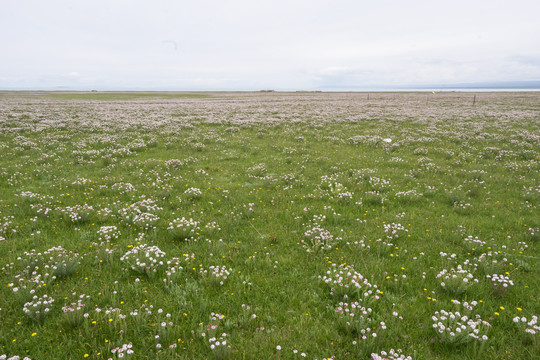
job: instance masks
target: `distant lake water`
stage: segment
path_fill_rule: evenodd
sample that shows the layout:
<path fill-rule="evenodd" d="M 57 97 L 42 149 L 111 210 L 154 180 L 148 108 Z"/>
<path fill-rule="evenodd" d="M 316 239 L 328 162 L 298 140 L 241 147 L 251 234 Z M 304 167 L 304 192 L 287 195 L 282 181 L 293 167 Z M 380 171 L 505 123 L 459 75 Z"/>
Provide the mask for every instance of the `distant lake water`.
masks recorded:
<path fill-rule="evenodd" d="M 325 92 L 391 92 L 457 92 L 540 92 L 540 88 L 450 88 L 397 88 L 395 89 L 390 88 L 386 89 L 324 89 Z"/>

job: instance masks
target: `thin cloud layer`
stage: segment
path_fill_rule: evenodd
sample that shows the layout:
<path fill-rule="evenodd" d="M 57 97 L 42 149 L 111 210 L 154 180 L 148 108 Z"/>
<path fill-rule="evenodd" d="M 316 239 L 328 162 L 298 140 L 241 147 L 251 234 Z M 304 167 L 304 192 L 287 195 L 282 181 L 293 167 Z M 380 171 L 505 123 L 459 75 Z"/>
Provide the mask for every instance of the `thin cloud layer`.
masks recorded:
<path fill-rule="evenodd" d="M 0 88 L 41 89 L 97 89 L 202 90 L 302 89 L 331 88 L 337 89 L 484 82 L 540 80 L 540 25 L 537 20 L 540 4 L 535 1 L 455 1 L 444 4 L 431 1 L 391 1 L 375 2 L 353 1 L 179 1 L 85 1 L 77 2 L 53 0 L 48 2 L 36 1 L 9 2 L 0 15 L 0 29 L 4 35 L 2 41 L 2 66 L 0 70 Z"/>

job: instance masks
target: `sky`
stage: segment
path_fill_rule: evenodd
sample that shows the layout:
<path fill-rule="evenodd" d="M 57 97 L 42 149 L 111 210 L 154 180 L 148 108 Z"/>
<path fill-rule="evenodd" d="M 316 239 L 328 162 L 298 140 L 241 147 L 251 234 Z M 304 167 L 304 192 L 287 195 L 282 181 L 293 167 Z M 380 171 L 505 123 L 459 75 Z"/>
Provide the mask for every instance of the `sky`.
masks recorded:
<path fill-rule="evenodd" d="M 2 0 L 0 16 L 0 89 L 89 90 L 250 90 L 266 89 L 289 90 L 341 89 L 454 84 L 463 83 L 540 80 L 540 1 L 462 0 L 443 1 L 431 0 L 368 1 L 360 0 L 152 0 Z"/>

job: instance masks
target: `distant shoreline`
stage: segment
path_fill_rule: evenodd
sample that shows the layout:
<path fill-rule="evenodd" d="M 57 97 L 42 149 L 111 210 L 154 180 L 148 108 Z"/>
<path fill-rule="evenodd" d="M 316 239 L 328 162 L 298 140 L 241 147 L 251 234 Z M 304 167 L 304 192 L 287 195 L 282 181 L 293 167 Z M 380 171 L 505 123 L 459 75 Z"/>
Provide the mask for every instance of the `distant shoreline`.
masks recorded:
<path fill-rule="evenodd" d="M 332 88 L 321 90 L 300 90 L 288 89 L 271 91 L 271 93 L 296 93 L 300 94 L 333 93 L 434 93 L 451 93 L 453 92 L 466 93 L 480 92 L 485 93 L 494 92 L 498 93 L 507 92 L 540 92 L 540 88 L 388 88 L 346 89 Z M 15 92 L 19 93 L 30 92 L 57 93 L 150 93 L 214 93 L 218 92 L 225 93 L 257 93 L 261 90 L 224 90 L 214 89 L 200 90 L 196 89 L 190 90 L 167 90 L 155 89 L 151 90 L 141 89 L 101 90 L 94 91 L 86 89 L 0 89 L 0 92 Z"/>

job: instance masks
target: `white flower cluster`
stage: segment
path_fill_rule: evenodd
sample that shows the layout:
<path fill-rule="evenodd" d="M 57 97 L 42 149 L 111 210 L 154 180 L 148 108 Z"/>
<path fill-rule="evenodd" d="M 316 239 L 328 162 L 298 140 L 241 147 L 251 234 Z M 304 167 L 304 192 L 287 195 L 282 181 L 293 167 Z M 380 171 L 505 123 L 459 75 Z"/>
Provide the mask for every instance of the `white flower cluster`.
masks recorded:
<path fill-rule="evenodd" d="M 433 327 L 439 335 L 442 341 L 451 344 L 462 344 L 473 340 L 484 341 L 488 339 L 486 334 L 487 330 L 491 326 L 488 322 L 481 319 L 480 315 L 469 316 L 463 315 L 459 312 L 448 312 L 444 310 L 436 311 L 432 317 L 433 323 Z"/>
<path fill-rule="evenodd" d="M 201 328 L 201 336 L 205 338 L 208 334 L 208 338 L 209 346 L 215 357 L 215 358 L 220 359 L 226 358 L 231 347 L 228 344 L 226 338 L 228 334 L 224 333 L 218 334 L 222 331 L 219 330 L 219 322 L 225 318 L 225 316 L 221 314 L 212 312 L 210 316 L 210 323 L 207 325 L 200 324 Z"/>
<path fill-rule="evenodd" d="M 461 303 L 460 301 L 456 300 L 452 300 L 451 302 L 456 305 L 462 305 L 465 310 L 469 311 L 473 311 L 476 306 L 478 305 L 478 301 L 474 300 L 473 300 L 470 302 L 464 301 L 466 302 Z"/>
<path fill-rule="evenodd" d="M 213 221 L 211 222 L 210 222 L 205 225 L 205 229 L 209 230 L 220 231 L 221 229 L 221 228 L 217 222 Z"/>
<path fill-rule="evenodd" d="M 328 250 L 332 248 L 335 242 L 332 234 L 327 230 L 323 228 L 318 224 L 314 223 L 312 228 L 306 230 L 304 234 L 305 240 L 303 239 L 301 240 L 303 249 L 304 247 L 307 252 L 317 252 L 321 250 Z"/>
<path fill-rule="evenodd" d="M 532 335 L 539 334 L 540 334 L 540 326 L 538 322 L 538 316 L 534 315 L 533 315 L 530 321 L 525 317 L 517 317 L 513 318 L 514 323 L 518 324 L 518 326 L 522 327 L 525 332 Z"/>
<path fill-rule="evenodd" d="M 184 191 L 184 194 L 189 196 L 192 198 L 197 198 L 201 196 L 202 195 L 202 191 L 199 189 L 195 187 L 191 187 Z"/>
<path fill-rule="evenodd" d="M 169 169 L 178 169 L 185 164 L 180 160 L 178 159 L 171 159 L 165 162 L 165 166 Z"/>
<path fill-rule="evenodd" d="M 339 192 L 335 197 L 339 200 L 345 201 L 349 201 L 352 200 L 354 194 L 349 191 L 344 191 L 346 192 Z"/>
<path fill-rule="evenodd" d="M 24 254 L 27 258 L 26 261 L 31 264 L 33 274 L 37 274 L 37 270 L 41 270 L 43 273 L 43 279 L 52 280 L 69 276 L 75 272 L 80 264 L 81 257 L 76 253 L 66 250 L 61 246 L 57 246 L 48 249 L 42 253 L 37 252 L 33 249 L 29 252 L 24 252 Z"/>
<path fill-rule="evenodd" d="M 146 244 L 141 244 L 126 252 L 119 260 L 126 262 L 129 268 L 137 272 L 145 274 L 149 276 L 157 272 L 159 267 L 164 265 L 164 261 L 160 259 L 165 257 L 166 253 L 161 250 L 156 246 L 150 246 Z"/>
<path fill-rule="evenodd" d="M 137 226 L 140 226 L 147 230 L 154 226 L 154 230 L 155 228 L 154 224 L 160 219 L 157 215 L 151 213 L 143 212 L 144 213 L 136 214 L 132 219 L 132 223 Z"/>
<path fill-rule="evenodd" d="M 478 248 L 480 248 L 486 245 L 486 242 L 481 240 L 477 237 L 469 236 L 467 236 L 463 241 L 474 250 Z"/>
<path fill-rule="evenodd" d="M 5 216 L 0 218 L 0 241 L 3 241 L 7 239 L 1 234 L 7 235 L 9 231 L 8 230 L 12 227 L 12 223 L 14 219 L 14 216 Z M 11 230 L 14 232 L 17 230 L 13 229 Z"/>
<path fill-rule="evenodd" d="M 191 217 L 189 220 L 183 217 L 181 219 L 177 218 L 170 222 L 167 229 L 171 235 L 174 239 L 189 240 L 195 240 L 200 230 L 199 222 L 194 220 Z"/>
<path fill-rule="evenodd" d="M 6 354 L 2 354 L 4 355 L 0 355 L 0 360 L 20 360 L 21 358 L 21 357 L 17 355 L 9 357 L 8 358 Z M 31 360 L 31 358 L 27 357 L 25 357 L 21 359 L 24 360 Z"/>
<path fill-rule="evenodd" d="M 65 313 L 72 312 L 74 312 L 82 310 L 85 306 L 84 302 L 83 304 L 83 299 L 85 298 L 89 299 L 89 295 L 81 294 L 76 302 L 73 302 L 62 307 L 62 311 Z"/>
<path fill-rule="evenodd" d="M 266 164 L 265 163 L 262 163 L 255 165 L 247 169 L 247 174 L 249 177 L 256 178 L 264 179 L 267 172 Z"/>
<path fill-rule="evenodd" d="M 109 241 L 113 239 L 118 239 L 121 234 L 121 233 L 116 226 L 102 226 L 97 232 L 100 242 L 101 240 L 105 241 Z"/>
<path fill-rule="evenodd" d="M 380 352 L 380 354 L 374 353 L 371 354 L 372 360 L 412 360 L 414 359 L 410 356 L 406 356 L 403 354 L 401 349 L 396 350 L 392 349 L 389 352 L 383 351 Z"/>
<path fill-rule="evenodd" d="M 507 276 L 506 275 L 498 274 L 493 274 L 489 275 L 489 273 L 486 277 L 491 280 L 492 285 L 495 287 L 502 287 L 506 288 L 514 285 L 513 281 Z"/>
<path fill-rule="evenodd" d="M 54 299 L 45 294 L 41 298 L 36 295 L 33 297 L 32 301 L 26 302 L 23 307 L 23 312 L 34 321 L 40 323 L 48 316 L 52 308 L 52 304 L 54 303 Z"/>
<path fill-rule="evenodd" d="M 369 300 L 376 300 L 380 298 L 380 290 L 377 289 L 377 285 L 370 284 L 366 278 L 365 278 L 350 265 L 341 264 L 341 265 L 332 264 L 332 268 L 323 276 L 318 277 L 331 287 L 331 294 L 344 299 L 352 296 L 366 301 Z"/>
<path fill-rule="evenodd" d="M 204 277 L 212 281 L 219 282 L 220 286 L 224 284 L 224 282 L 232 272 L 232 268 L 226 268 L 226 266 L 217 266 L 211 265 L 208 270 L 201 268 L 199 273 Z"/>
<path fill-rule="evenodd" d="M 339 302 L 338 306 L 334 310 L 335 313 L 346 317 L 353 317 L 360 314 L 363 315 L 367 315 L 371 313 L 373 309 L 369 308 L 366 309 L 366 308 L 362 306 L 357 302 L 345 303 L 347 302 Z"/>
<path fill-rule="evenodd" d="M 395 195 L 396 198 L 403 198 L 411 200 L 414 199 L 421 197 L 423 194 L 416 191 L 417 190 L 412 189 L 412 190 L 397 192 Z"/>
<path fill-rule="evenodd" d="M 118 210 L 118 214 L 121 220 L 127 224 L 133 224 L 131 225 L 141 226 L 147 230 L 151 228 L 160 218 L 155 213 L 164 209 L 159 207 L 153 199 L 147 198 L 129 205 L 129 207 Z"/>
<path fill-rule="evenodd" d="M 111 188 L 114 189 L 119 190 L 120 193 L 125 193 L 132 192 L 136 191 L 135 187 L 130 183 L 125 183 L 119 182 L 121 183 L 117 183 L 113 184 Z"/>
<path fill-rule="evenodd" d="M 376 338 L 378 336 L 375 330 L 379 331 L 380 330 L 386 330 L 387 328 L 385 323 L 383 322 L 379 322 L 381 323 L 374 323 L 374 327 L 370 326 L 365 328 L 359 329 L 359 336 L 354 340 L 353 341 L 353 345 L 357 344 L 359 340 L 366 341 L 364 340 L 372 339 Z M 371 319 L 367 319 L 370 321 L 371 323 Z"/>
<path fill-rule="evenodd" d="M 479 256 L 474 258 L 473 261 L 475 261 L 477 265 L 481 268 L 486 272 L 491 272 L 491 270 L 499 269 L 504 266 L 508 259 L 495 252 L 490 251 L 490 252 L 480 254 Z"/>
<path fill-rule="evenodd" d="M 209 338 L 209 342 L 211 350 L 219 350 L 219 348 L 220 346 L 225 347 L 227 347 L 227 342 L 225 339 L 227 335 L 226 333 L 222 333 L 220 337 L 219 338 L 213 337 Z M 228 346 L 229 348 L 231 347 L 229 346 Z"/>
<path fill-rule="evenodd" d="M 457 201 L 453 203 L 454 208 L 462 210 L 469 210 L 472 206 L 472 204 L 464 202 L 465 201 Z"/>
<path fill-rule="evenodd" d="M 392 223 L 390 224 L 384 224 L 384 232 L 387 233 L 387 238 L 391 239 L 394 238 L 399 238 L 401 232 L 408 232 L 408 231 L 404 226 L 399 223 Z"/>
<path fill-rule="evenodd" d="M 93 207 L 85 204 L 86 205 L 80 205 L 68 206 L 63 208 L 61 207 L 57 207 L 56 210 L 64 215 L 68 219 L 72 222 L 77 223 L 82 223 L 89 220 L 90 217 L 95 211 Z"/>
<path fill-rule="evenodd" d="M 81 294 L 78 300 L 62 307 L 62 310 L 64 315 L 64 319 L 67 324 L 74 328 L 80 325 L 89 314 L 84 312 L 85 305 L 83 302 L 84 299 L 89 299 L 91 296 Z M 74 292 L 73 295 L 77 295 Z"/>
<path fill-rule="evenodd" d="M 436 279 L 442 280 L 440 284 L 449 292 L 458 295 L 463 293 L 474 284 L 478 283 L 478 279 L 475 279 L 473 275 L 470 271 L 465 269 L 462 265 L 458 265 L 457 269 L 451 268 L 450 270 L 444 269 L 438 274 L 437 273 Z"/>
<path fill-rule="evenodd" d="M 362 334 L 361 339 L 366 340 L 371 333 L 371 337 L 378 336 L 374 333 L 372 333 L 372 328 L 377 328 L 380 330 L 385 330 L 387 325 L 383 322 L 377 323 L 372 318 L 372 309 L 363 307 L 357 302 L 345 303 L 347 302 L 340 302 L 336 308 L 334 308 L 334 312 L 337 318 L 339 324 L 345 331 L 353 333 Z"/>
<path fill-rule="evenodd" d="M 392 185 L 389 179 L 380 178 L 378 177 L 370 176 L 368 180 L 368 182 L 374 191 L 375 190 L 383 190 L 388 188 Z"/>
<path fill-rule="evenodd" d="M 126 355 L 131 355 L 135 352 L 132 349 L 132 343 L 128 343 L 130 344 L 124 344 L 120 347 L 117 347 L 111 350 L 111 353 L 116 355 L 118 358 L 122 358 Z M 112 358 L 108 359 L 111 360 L 111 359 Z"/>

